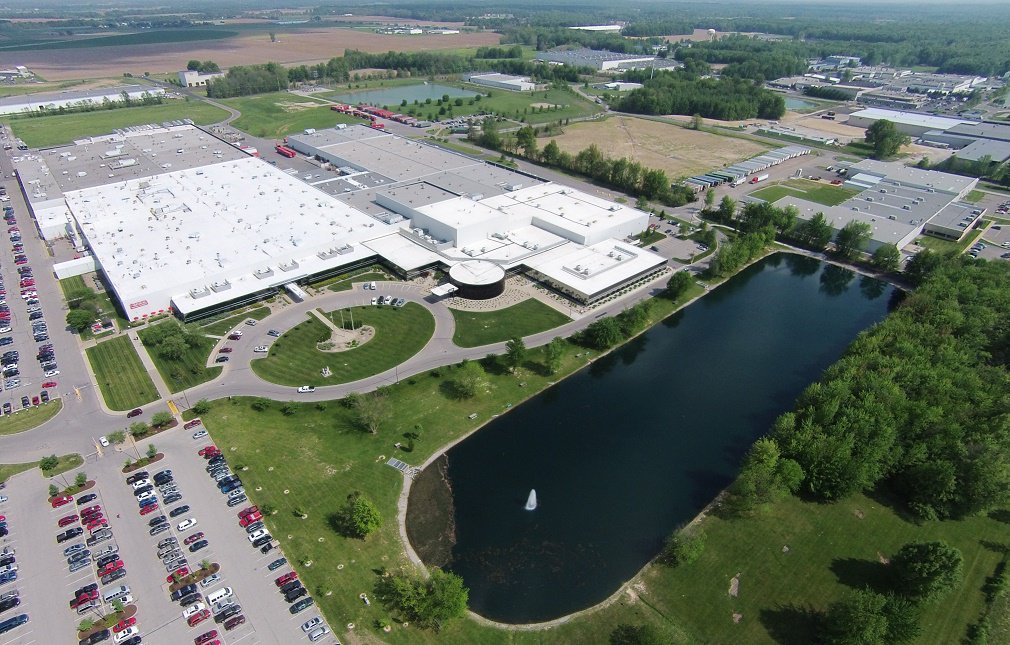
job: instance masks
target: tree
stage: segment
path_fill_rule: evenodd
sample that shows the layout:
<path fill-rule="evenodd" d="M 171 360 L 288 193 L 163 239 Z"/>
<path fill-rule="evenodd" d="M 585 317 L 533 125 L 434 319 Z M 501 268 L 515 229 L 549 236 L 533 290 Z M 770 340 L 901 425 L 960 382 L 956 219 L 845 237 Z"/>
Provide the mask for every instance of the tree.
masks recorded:
<path fill-rule="evenodd" d="M 59 492 L 59 488 L 54 484 L 50 484 L 48 488 L 48 492 L 50 497 L 52 497 L 56 496 Z"/>
<path fill-rule="evenodd" d="M 39 465 L 40 469 L 44 471 L 51 470 L 55 469 L 59 463 L 59 458 L 55 454 L 45 457 L 40 460 Z"/>
<path fill-rule="evenodd" d="M 660 557 L 662 562 L 673 567 L 690 564 L 697 560 L 705 549 L 705 533 L 700 529 L 683 529 L 675 532 L 668 538 Z"/>
<path fill-rule="evenodd" d="M 147 446 L 146 454 L 148 458 L 153 458 L 157 453 L 157 447 L 152 443 Z"/>
<path fill-rule="evenodd" d="M 715 190 L 710 188 L 706 192 L 704 201 L 706 210 L 711 210 L 715 203 L 716 195 Z"/>
<path fill-rule="evenodd" d="M 900 265 L 901 253 L 894 244 L 884 244 L 877 248 L 872 255 L 871 262 L 873 266 L 882 271 L 889 272 L 897 271 Z"/>
<path fill-rule="evenodd" d="M 816 251 L 821 251 L 827 246 L 831 239 L 832 235 L 832 228 L 822 212 L 818 212 L 811 219 L 800 222 L 793 230 L 793 237 L 802 244 Z"/>
<path fill-rule="evenodd" d="M 457 575 L 435 568 L 427 580 L 423 580 L 411 572 L 403 572 L 382 577 L 377 585 L 377 595 L 386 603 L 395 607 L 405 614 L 410 620 L 423 628 L 439 629 L 448 622 L 465 615 L 468 599 L 468 589 L 464 586 L 462 578 Z"/>
<path fill-rule="evenodd" d="M 194 405 L 192 409 L 194 413 L 201 415 L 206 414 L 210 411 L 211 405 L 209 401 L 205 398 L 197 401 Z"/>
<path fill-rule="evenodd" d="M 584 330 L 580 336 L 582 343 L 592 348 L 603 350 L 609 348 L 623 340 L 620 325 L 616 319 L 612 317 L 606 317 L 591 324 Z"/>
<path fill-rule="evenodd" d="M 610 645 L 662 645 L 667 642 L 652 625 L 645 624 L 639 625 L 632 625 L 623 623 L 616 626 L 610 635 L 609 640 Z"/>
<path fill-rule="evenodd" d="M 545 365 L 549 374 L 556 374 L 560 368 L 560 365 L 564 350 L 564 341 L 560 338 L 554 338 L 544 347 Z"/>
<path fill-rule="evenodd" d="M 522 338 L 515 336 L 506 342 L 506 361 L 512 371 L 515 371 L 527 359 L 528 351 Z"/>
<path fill-rule="evenodd" d="M 167 425 L 173 421 L 174 417 L 170 412 L 162 411 L 152 414 L 151 425 L 158 428 L 161 428 Z"/>
<path fill-rule="evenodd" d="M 559 161 L 561 157 L 561 149 L 553 138 L 544 148 L 541 153 L 541 159 L 546 165 L 553 166 L 559 165 Z"/>
<path fill-rule="evenodd" d="M 457 397 L 462 399 L 471 398 L 477 394 L 480 389 L 485 385 L 484 372 L 478 363 L 471 361 L 464 361 L 462 365 L 458 368 L 458 372 L 453 382 L 453 388 Z"/>
<path fill-rule="evenodd" d="M 149 431 L 149 426 L 144 422 L 140 421 L 131 423 L 128 429 L 130 433 L 134 438 L 138 438 L 146 435 Z"/>
<path fill-rule="evenodd" d="M 340 513 L 341 523 L 346 535 L 362 539 L 381 526 L 381 517 L 376 507 L 367 497 L 357 491 L 347 496 L 347 501 Z"/>
<path fill-rule="evenodd" d="M 67 325 L 73 330 L 79 333 L 87 329 L 95 321 L 95 315 L 93 311 L 75 308 L 68 311 L 66 318 Z"/>
<path fill-rule="evenodd" d="M 874 148 L 873 157 L 877 159 L 885 159 L 894 156 L 902 146 L 910 143 L 910 137 L 899 132 L 893 122 L 886 119 L 876 120 L 866 131 L 865 138 L 866 143 Z"/>
<path fill-rule="evenodd" d="M 108 434 L 107 439 L 113 444 L 121 444 L 125 442 L 125 431 L 115 431 Z"/>
<path fill-rule="evenodd" d="M 79 488 L 84 486 L 88 482 L 87 476 L 85 472 L 81 471 L 75 477 L 75 485 Z"/>
<path fill-rule="evenodd" d="M 934 600 L 953 589 L 960 583 L 963 576 L 963 556 L 959 550 L 941 541 L 917 542 L 904 545 L 891 560 L 891 566 L 894 572 L 897 591 L 912 598 L 923 600 Z"/>
<path fill-rule="evenodd" d="M 915 639 L 919 632 L 917 608 L 906 600 L 892 595 L 882 595 L 867 589 L 854 591 L 829 606 L 823 625 L 822 641 L 830 645 L 888 645 L 908 642 Z"/>
<path fill-rule="evenodd" d="M 841 229 L 837 234 L 835 238 L 835 251 L 838 256 L 847 260 L 854 260 L 870 239 L 872 230 L 869 223 L 852 220 Z"/>
<path fill-rule="evenodd" d="M 187 71 L 198 71 L 201 65 L 201 61 L 195 59 L 193 59 L 187 62 Z"/>
<path fill-rule="evenodd" d="M 114 612 L 119 613 L 123 612 L 125 608 L 123 601 L 118 598 L 113 600 L 112 605 Z"/>
<path fill-rule="evenodd" d="M 671 299 L 675 300 L 682 296 L 694 283 L 694 279 L 690 273 L 686 270 L 676 271 L 667 283 L 666 288 L 666 296 Z"/>
<path fill-rule="evenodd" d="M 377 391 L 359 396 L 356 400 L 354 409 L 356 421 L 360 427 L 371 434 L 377 434 L 381 426 L 392 417 L 392 409 L 390 403 L 383 393 Z"/>
<path fill-rule="evenodd" d="M 158 355 L 162 358 L 167 360 L 176 361 L 180 360 L 184 355 L 188 346 L 185 341 L 181 336 L 176 335 L 165 338 L 158 346 Z"/>
<path fill-rule="evenodd" d="M 737 207 L 737 202 L 728 195 L 725 195 L 720 202 L 720 204 L 716 212 L 718 220 L 724 223 L 728 223 L 732 221 L 736 213 Z"/>
<path fill-rule="evenodd" d="M 538 149 L 535 130 L 531 126 L 527 125 L 518 130 L 516 134 L 516 140 L 518 147 L 522 148 L 526 157 L 530 159 L 537 159 Z"/>
<path fill-rule="evenodd" d="M 79 631 L 83 631 L 90 630 L 95 625 L 95 621 L 91 619 L 82 619 L 79 623 L 77 627 Z"/>
<path fill-rule="evenodd" d="M 776 441 L 769 437 L 763 437 L 755 442 L 745 457 L 740 474 L 730 487 L 733 505 L 738 511 L 750 510 L 761 504 L 772 502 L 798 490 L 804 479 L 804 471 L 795 460 L 783 457 Z"/>
<path fill-rule="evenodd" d="M 701 130 L 704 124 L 703 118 L 700 114 L 696 113 L 692 116 L 691 129 L 699 131 Z"/>

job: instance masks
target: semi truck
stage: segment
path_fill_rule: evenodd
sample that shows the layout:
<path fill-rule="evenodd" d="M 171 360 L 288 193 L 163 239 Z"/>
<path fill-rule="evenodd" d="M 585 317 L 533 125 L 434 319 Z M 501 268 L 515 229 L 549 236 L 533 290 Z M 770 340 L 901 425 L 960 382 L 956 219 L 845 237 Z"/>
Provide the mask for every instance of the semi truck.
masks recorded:
<path fill-rule="evenodd" d="M 292 149 L 282 145 L 276 145 L 275 148 L 276 152 L 281 155 L 288 158 L 294 158 L 297 153 Z"/>
<path fill-rule="evenodd" d="M 751 184 L 755 184 L 766 180 L 770 177 L 769 176 L 768 174 L 762 174 L 752 178 L 750 181 Z"/>

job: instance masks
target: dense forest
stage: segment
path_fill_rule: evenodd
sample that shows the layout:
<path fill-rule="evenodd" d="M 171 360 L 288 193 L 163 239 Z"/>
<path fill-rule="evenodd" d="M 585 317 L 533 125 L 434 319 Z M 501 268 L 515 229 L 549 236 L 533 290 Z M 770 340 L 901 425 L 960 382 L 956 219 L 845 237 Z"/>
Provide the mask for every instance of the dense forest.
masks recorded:
<path fill-rule="evenodd" d="M 711 42 L 694 43 L 689 46 L 678 47 L 675 51 L 675 58 L 684 61 L 703 61 L 709 64 L 727 64 L 721 71 L 722 76 L 727 76 L 752 79 L 759 82 L 804 73 L 808 66 L 804 49 L 800 44 L 791 42 L 772 42 L 744 36 L 727 36 Z"/>
<path fill-rule="evenodd" d="M 655 115 L 666 114 L 695 115 L 722 120 L 738 120 L 755 118 L 778 119 L 785 113 L 785 103 L 781 95 L 764 89 L 749 80 L 726 77 L 718 79 L 708 78 L 699 79 L 688 73 L 680 71 L 661 73 L 644 82 L 645 87 L 631 91 L 614 106 L 618 110 L 631 113 Z"/>
<path fill-rule="evenodd" d="M 919 286 L 889 318 L 859 337 L 845 355 L 799 397 L 794 410 L 779 417 L 770 436 L 784 455 L 802 467 L 802 491 L 818 499 L 837 500 L 859 491 L 885 487 L 921 518 L 957 517 L 987 511 L 1007 502 L 1010 489 L 1010 408 L 1006 395 L 1010 388 L 1010 265 L 923 252 L 911 261 L 906 273 Z"/>

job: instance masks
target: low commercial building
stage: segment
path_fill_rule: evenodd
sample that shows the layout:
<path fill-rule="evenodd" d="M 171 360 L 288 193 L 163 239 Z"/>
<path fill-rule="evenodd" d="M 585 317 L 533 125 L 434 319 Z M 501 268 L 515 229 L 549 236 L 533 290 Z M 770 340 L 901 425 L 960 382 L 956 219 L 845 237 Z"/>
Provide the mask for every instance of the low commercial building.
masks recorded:
<path fill-rule="evenodd" d="M 618 33 L 622 30 L 623 26 L 618 24 L 613 24 L 609 25 L 600 25 L 578 26 L 569 27 L 569 29 L 574 30 L 590 32 L 601 32 Z"/>
<path fill-rule="evenodd" d="M 656 61 L 656 56 L 651 56 L 621 53 L 604 50 L 594 50 L 586 48 L 580 49 L 560 49 L 537 53 L 536 57 L 537 61 L 581 67 L 590 67 L 602 71 L 648 67 Z"/>
<path fill-rule="evenodd" d="M 878 120 L 887 120 L 893 122 L 898 131 L 913 137 L 917 137 L 931 130 L 947 130 L 961 124 L 974 123 L 970 120 L 954 117 L 935 116 L 935 115 L 875 108 L 868 108 L 851 113 L 848 117 L 847 124 L 855 127 L 868 128 Z"/>
<path fill-rule="evenodd" d="M 178 72 L 179 83 L 184 87 L 205 87 L 208 80 L 222 77 L 226 75 L 220 72 L 214 73 L 204 73 L 197 71 L 187 70 Z"/>
<path fill-rule="evenodd" d="M 0 114 L 18 114 L 30 112 L 46 111 L 87 106 L 96 107 L 102 106 L 106 102 L 122 102 L 125 95 L 132 101 L 139 101 L 148 96 L 159 96 L 164 94 L 164 90 L 158 86 L 134 85 L 123 85 L 100 89 L 84 90 L 68 90 L 57 92 L 46 92 L 0 98 Z"/>
<path fill-rule="evenodd" d="M 962 201 L 977 184 L 978 179 L 953 174 L 908 167 L 899 163 L 864 160 L 848 168 L 845 186 L 861 191 L 838 206 L 827 206 L 796 197 L 784 197 L 773 203 L 777 207 L 794 206 L 801 219 L 810 219 L 819 213 L 823 214 L 836 233 L 852 221 L 864 222 L 870 226 L 871 237 L 866 250 L 871 253 L 882 245 L 892 244 L 901 249 L 923 233 L 958 241 L 976 224 L 983 213 L 979 208 Z"/>
<path fill-rule="evenodd" d="M 488 87 L 513 91 L 534 91 L 538 86 L 528 77 L 515 76 L 496 73 L 481 73 L 479 74 L 470 74 L 465 79 L 467 82 Z"/>

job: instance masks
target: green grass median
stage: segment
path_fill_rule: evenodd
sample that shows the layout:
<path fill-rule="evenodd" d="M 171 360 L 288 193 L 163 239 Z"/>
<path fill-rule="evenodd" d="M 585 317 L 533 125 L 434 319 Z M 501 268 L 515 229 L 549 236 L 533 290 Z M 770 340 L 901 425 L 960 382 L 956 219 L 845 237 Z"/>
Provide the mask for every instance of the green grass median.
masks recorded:
<path fill-rule="evenodd" d="M 125 411 L 156 400 L 159 396 L 154 384 L 143 365 L 129 338 L 125 336 L 119 336 L 110 340 L 102 342 L 85 350 L 106 404 L 111 410 Z"/>
<path fill-rule="evenodd" d="M 41 425 L 53 418 L 61 411 L 63 405 L 61 399 L 55 398 L 44 404 L 24 409 L 0 417 L 0 435 L 6 435 L 15 434 L 29 430 Z"/>
<path fill-rule="evenodd" d="M 487 312 L 479 312 L 450 309 L 456 324 L 453 342 L 459 347 L 475 347 L 504 341 L 516 336 L 523 337 L 558 327 L 570 321 L 568 317 L 533 297 L 504 309 Z"/>

